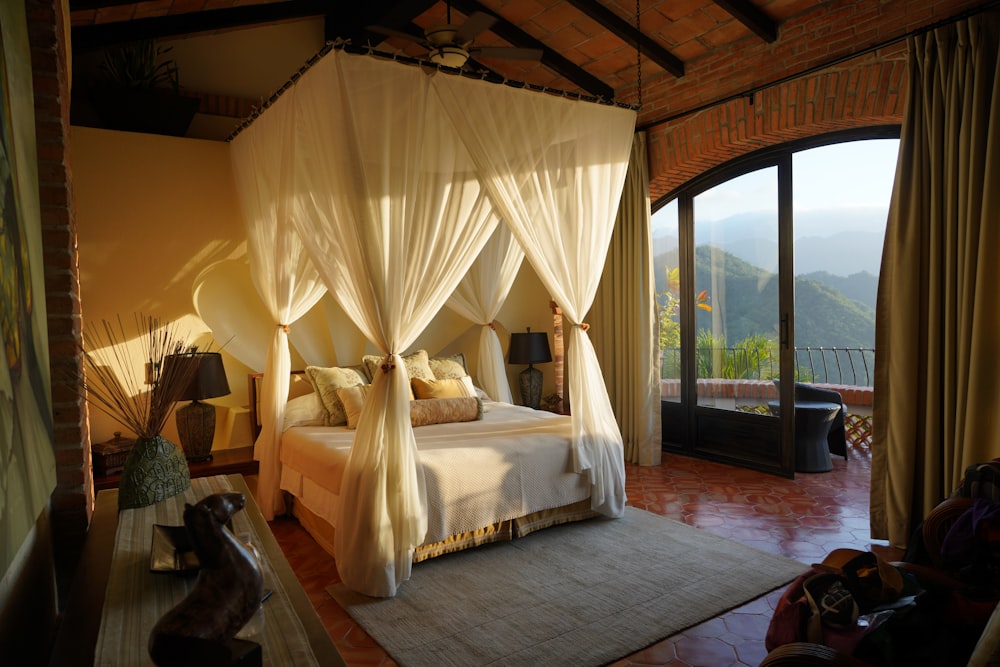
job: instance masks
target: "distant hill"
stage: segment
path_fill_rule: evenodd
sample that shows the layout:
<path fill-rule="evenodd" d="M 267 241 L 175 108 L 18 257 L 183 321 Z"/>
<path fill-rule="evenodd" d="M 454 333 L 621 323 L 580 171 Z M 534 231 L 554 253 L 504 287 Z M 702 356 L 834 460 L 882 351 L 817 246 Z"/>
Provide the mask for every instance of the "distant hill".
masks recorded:
<path fill-rule="evenodd" d="M 795 320 L 795 347 L 830 347 L 875 348 L 875 317 L 874 308 L 846 297 L 836 289 L 820 282 L 797 276 L 795 283 L 796 297 Z"/>
<path fill-rule="evenodd" d="M 879 272 L 886 217 L 886 211 L 877 207 L 864 207 L 851 209 L 796 212 L 794 222 L 796 275 L 824 271 L 836 276 L 846 277 L 859 272 L 866 272 L 877 276 Z M 758 267 L 772 271 L 777 271 L 777 252 L 775 212 L 748 212 L 709 223 L 713 229 L 721 232 L 713 244 Z M 662 230 L 653 237 L 653 256 L 664 253 L 677 246 L 677 234 Z M 704 238 L 708 232 L 700 232 L 698 238 Z M 762 229 L 769 230 L 765 236 L 760 233 Z"/>
<path fill-rule="evenodd" d="M 876 303 L 878 276 L 865 271 L 860 272 L 844 277 L 826 272 L 818 272 L 800 275 L 799 278 L 811 280 L 830 286 L 849 299 L 856 301 L 874 310 Z"/>
<path fill-rule="evenodd" d="M 865 282 L 870 288 L 875 276 L 862 273 L 845 279 L 820 272 L 796 277 L 796 347 L 874 347 L 874 296 L 864 296 Z M 777 274 L 758 267 L 725 250 L 708 246 L 699 246 L 696 250 L 697 275 L 694 293 L 706 289 L 713 307 L 725 303 L 725 328 L 727 340 L 733 344 L 751 334 L 762 333 L 776 337 L 778 333 L 778 315 Z M 666 289 L 666 266 L 677 267 L 677 252 L 673 251 L 656 255 L 654 262 L 657 292 Z M 709 274 L 709 257 L 715 253 L 716 266 L 724 266 L 723 277 L 713 283 Z M 698 310 L 696 319 L 698 330 L 710 327 L 714 314 Z M 847 296 L 841 289 L 846 289 L 856 296 Z"/>

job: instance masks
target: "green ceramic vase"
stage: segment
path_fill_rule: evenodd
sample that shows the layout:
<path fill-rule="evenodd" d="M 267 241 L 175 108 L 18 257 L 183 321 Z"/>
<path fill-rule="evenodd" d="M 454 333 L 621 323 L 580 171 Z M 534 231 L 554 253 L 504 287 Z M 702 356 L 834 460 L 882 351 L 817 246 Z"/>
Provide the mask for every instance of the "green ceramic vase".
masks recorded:
<path fill-rule="evenodd" d="M 185 456 L 179 447 L 160 435 L 149 438 L 138 438 L 126 461 L 119 486 L 118 505 L 120 510 L 147 506 L 181 493 L 190 487 L 190 474 Z"/>

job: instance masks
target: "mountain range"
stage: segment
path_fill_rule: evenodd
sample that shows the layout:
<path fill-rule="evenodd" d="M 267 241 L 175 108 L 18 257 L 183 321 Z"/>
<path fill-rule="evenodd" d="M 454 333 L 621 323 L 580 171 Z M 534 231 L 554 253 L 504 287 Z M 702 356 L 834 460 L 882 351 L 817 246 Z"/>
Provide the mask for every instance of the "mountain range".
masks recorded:
<path fill-rule="evenodd" d="M 777 338 L 779 317 L 777 274 L 754 265 L 729 252 L 708 245 L 696 248 L 696 284 L 693 293 L 706 290 L 713 311 L 696 310 L 696 325 L 699 330 L 712 328 L 713 319 L 725 318 L 720 328 L 725 332 L 727 342 L 732 345 L 752 334 L 762 333 Z M 795 277 L 795 347 L 874 348 L 875 300 L 878 277 L 864 270 L 848 276 L 839 276 L 822 270 Z M 677 249 L 657 255 L 654 259 L 657 293 L 665 290 L 668 267 L 677 267 Z M 712 261 L 717 268 L 714 277 L 711 271 Z"/>
<path fill-rule="evenodd" d="M 795 268 L 796 275 L 824 272 L 845 277 L 861 272 L 866 272 L 875 276 L 879 275 L 886 217 L 886 209 L 877 207 L 858 207 L 846 209 L 806 211 L 796 211 L 793 225 Z M 778 258 L 776 212 L 751 212 L 730 216 L 717 221 L 695 222 L 696 244 L 709 243 L 763 269 L 776 272 Z M 653 255 L 657 256 L 677 247 L 676 223 L 671 230 L 669 224 L 656 227 L 654 216 Z"/>

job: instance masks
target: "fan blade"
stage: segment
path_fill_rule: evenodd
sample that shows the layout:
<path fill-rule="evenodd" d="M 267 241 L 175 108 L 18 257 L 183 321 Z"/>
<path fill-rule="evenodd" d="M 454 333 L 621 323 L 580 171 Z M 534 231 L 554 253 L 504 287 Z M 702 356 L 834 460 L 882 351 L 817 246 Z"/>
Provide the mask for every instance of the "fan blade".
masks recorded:
<path fill-rule="evenodd" d="M 541 60 L 543 53 L 541 49 L 522 48 L 510 47 L 474 47 L 469 49 L 470 54 L 487 58 L 498 58 L 520 60 Z"/>
<path fill-rule="evenodd" d="M 422 35 L 418 36 L 407 32 L 392 29 L 376 25 L 370 25 L 365 28 L 367 31 L 383 35 L 389 37 L 396 37 L 408 40 L 426 46 L 428 46 Z"/>
<path fill-rule="evenodd" d="M 490 28 L 495 24 L 498 19 L 492 15 L 481 12 L 475 12 L 470 15 L 462 26 L 455 32 L 454 41 L 457 44 L 466 44 L 474 39 L 477 35 Z"/>

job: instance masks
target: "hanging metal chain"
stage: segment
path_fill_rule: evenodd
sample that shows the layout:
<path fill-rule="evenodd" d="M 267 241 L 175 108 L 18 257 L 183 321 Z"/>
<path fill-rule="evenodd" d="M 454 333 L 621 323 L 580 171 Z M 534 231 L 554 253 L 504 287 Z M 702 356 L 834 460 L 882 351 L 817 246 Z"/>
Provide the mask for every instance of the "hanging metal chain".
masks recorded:
<path fill-rule="evenodd" d="M 636 42 L 637 64 L 637 107 L 642 108 L 642 79 L 641 56 L 641 32 L 640 9 L 640 0 L 636 0 Z"/>

